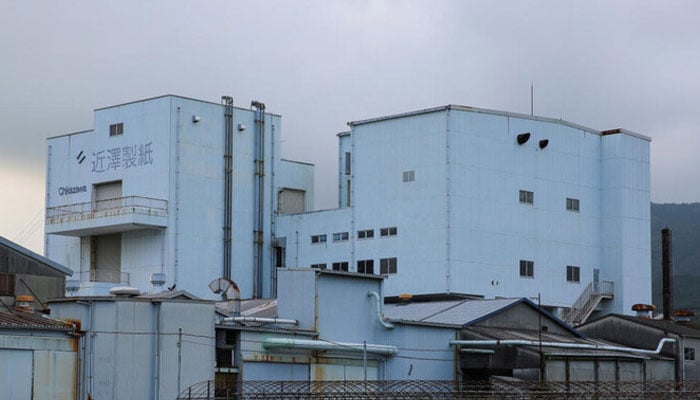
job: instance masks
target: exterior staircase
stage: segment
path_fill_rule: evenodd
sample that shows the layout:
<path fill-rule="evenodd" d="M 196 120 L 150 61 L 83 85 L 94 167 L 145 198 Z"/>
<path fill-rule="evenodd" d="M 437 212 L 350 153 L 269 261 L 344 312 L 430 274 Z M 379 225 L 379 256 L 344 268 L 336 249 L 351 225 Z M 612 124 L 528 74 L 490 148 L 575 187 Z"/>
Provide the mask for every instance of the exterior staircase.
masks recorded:
<path fill-rule="evenodd" d="M 610 281 L 600 281 L 596 282 L 591 282 L 583 291 L 579 297 L 569 310 L 563 315 L 563 320 L 570 325 L 577 326 L 586 322 L 586 321 L 604 299 L 613 299 L 614 293 L 614 284 Z"/>

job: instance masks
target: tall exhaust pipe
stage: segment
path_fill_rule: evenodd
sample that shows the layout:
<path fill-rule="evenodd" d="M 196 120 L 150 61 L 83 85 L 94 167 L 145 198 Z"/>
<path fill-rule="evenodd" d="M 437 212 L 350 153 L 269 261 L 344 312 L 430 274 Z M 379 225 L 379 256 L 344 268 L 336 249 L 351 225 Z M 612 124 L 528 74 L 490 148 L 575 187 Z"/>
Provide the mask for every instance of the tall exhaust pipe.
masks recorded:
<path fill-rule="evenodd" d="M 663 285 L 663 320 L 670 320 L 673 305 L 672 304 L 672 232 L 667 226 L 661 230 L 662 236 L 662 263 Z"/>

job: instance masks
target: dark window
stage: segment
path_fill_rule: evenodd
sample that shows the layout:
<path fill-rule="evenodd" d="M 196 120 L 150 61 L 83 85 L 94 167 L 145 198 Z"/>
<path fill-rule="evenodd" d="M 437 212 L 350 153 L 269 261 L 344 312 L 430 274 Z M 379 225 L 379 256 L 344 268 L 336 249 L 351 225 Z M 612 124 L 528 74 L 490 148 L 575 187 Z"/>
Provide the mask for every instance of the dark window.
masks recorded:
<path fill-rule="evenodd" d="M 350 175 L 351 173 L 351 154 L 350 152 L 346 152 L 345 155 L 345 175 Z"/>
<path fill-rule="evenodd" d="M 0 295 L 5 296 L 15 296 L 15 274 L 0 273 Z"/>
<path fill-rule="evenodd" d="M 520 203 L 527 204 L 534 204 L 534 192 L 531 191 L 521 190 L 519 192 L 519 199 Z"/>
<path fill-rule="evenodd" d="M 346 273 L 349 269 L 349 263 L 347 262 L 335 262 L 333 263 L 332 264 L 332 269 L 335 271 L 346 271 Z"/>
<path fill-rule="evenodd" d="M 111 124 L 109 128 L 109 134 L 110 136 L 114 136 L 123 135 L 124 128 L 123 123 L 117 123 L 115 124 Z"/>
<path fill-rule="evenodd" d="M 580 267 L 576 266 L 567 266 L 566 274 L 568 283 L 569 282 L 576 282 L 576 283 L 580 282 Z"/>
<path fill-rule="evenodd" d="M 325 270 L 327 268 L 327 264 L 323 263 L 318 263 L 320 264 L 311 264 L 310 268 L 317 269 Z"/>
<path fill-rule="evenodd" d="M 534 277 L 534 262 L 532 261 L 524 260 L 520 260 L 520 276 L 523 277 Z"/>
<path fill-rule="evenodd" d="M 415 171 L 413 170 L 409 170 L 407 171 L 403 171 L 403 182 L 411 182 L 415 180 Z"/>
<path fill-rule="evenodd" d="M 397 259 L 398 258 L 395 257 L 391 258 L 386 258 L 380 259 L 380 272 L 382 275 L 387 274 L 393 274 L 397 273 Z"/>
<path fill-rule="evenodd" d="M 357 263 L 357 272 L 360 273 L 369 274 L 373 274 L 373 260 L 369 259 L 371 260 L 359 260 Z"/>
<path fill-rule="evenodd" d="M 333 241 L 335 242 L 346 241 L 349 239 L 349 235 L 348 232 L 339 232 L 333 234 Z"/>
<path fill-rule="evenodd" d="M 225 367 L 233 367 L 233 357 L 232 355 L 234 350 L 228 349 L 216 348 L 216 366 L 220 368 Z"/>
<path fill-rule="evenodd" d="M 579 199 L 570 198 L 566 198 L 566 209 L 569 211 L 579 212 Z"/>
<path fill-rule="evenodd" d="M 397 234 L 397 227 L 388 227 L 386 228 L 381 228 L 380 231 L 380 236 L 384 237 L 389 236 L 396 236 Z"/>
<path fill-rule="evenodd" d="M 374 230 L 372 229 L 368 229 L 370 230 L 362 230 L 358 231 L 358 238 L 360 239 L 364 239 L 373 238 L 374 236 Z"/>
<path fill-rule="evenodd" d="M 285 252 L 285 248 L 283 247 L 279 247 L 279 246 L 274 248 L 275 250 L 275 266 L 276 268 L 280 268 L 285 267 L 284 258 Z"/>
<path fill-rule="evenodd" d="M 311 238 L 311 242 L 312 244 L 319 243 L 323 243 L 327 242 L 327 235 L 325 234 L 321 234 L 317 235 L 312 235 Z"/>
<path fill-rule="evenodd" d="M 691 347 L 684 347 L 684 358 L 685 360 L 694 361 L 695 359 L 695 349 Z"/>

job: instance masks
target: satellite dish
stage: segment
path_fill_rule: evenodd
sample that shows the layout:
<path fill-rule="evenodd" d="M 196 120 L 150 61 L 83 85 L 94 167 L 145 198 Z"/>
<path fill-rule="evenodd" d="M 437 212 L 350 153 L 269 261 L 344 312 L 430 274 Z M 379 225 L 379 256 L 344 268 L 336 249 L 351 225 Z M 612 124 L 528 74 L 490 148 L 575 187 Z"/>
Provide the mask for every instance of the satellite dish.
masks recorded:
<path fill-rule="evenodd" d="M 223 278 L 218 278 L 210 282 L 209 287 L 213 293 L 217 294 L 221 294 L 223 300 L 225 301 L 229 299 L 237 300 L 240 299 L 240 291 L 236 283 L 231 280 L 221 277 Z"/>

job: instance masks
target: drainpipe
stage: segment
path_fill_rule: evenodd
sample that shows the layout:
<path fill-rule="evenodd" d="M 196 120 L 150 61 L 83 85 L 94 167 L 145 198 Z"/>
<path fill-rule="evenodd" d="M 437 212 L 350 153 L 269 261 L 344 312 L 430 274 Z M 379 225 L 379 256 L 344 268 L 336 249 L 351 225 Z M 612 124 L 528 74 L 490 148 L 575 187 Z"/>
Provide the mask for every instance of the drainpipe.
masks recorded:
<path fill-rule="evenodd" d="M 232 251 L 231 247 L 232 235 L 232 193 L 233 179 L 232 175 L 233 163 L 233 98 L 229 96 L 222 96 L 222 101 L 224 104 L 225 139 L 224 152 L 224 210 L 223 233 L 223 247 L 224 245 L 222 275 L 226 279 L 231 279 L 231 269 Z"/>
<path fill-rule="evenodd" d="M 611 351 L 630 352 L 648 354 L 659 354 L 666 343 L 674 343 L 677 341 L 672 338 L 662 338 L 659 342 L 655 350 L 618 346 L 594 344 L 568 343 L 556 342 L 542 342 L 535 340 L 450 340 L 450 345 L 467 346 L 477 347 L 506 345 L 519 346 L 537 346 L 561 348 L 579 349 L 598 350 Z"/>
<path fill-rule="evenodd" d="M 264 236 L 263 232 L 264 220 L 264 175 L 265 171 L 264 158 L 265 104 L 257 101 L 251 101 L 251 107 L 256 109 L 255 116 L 255 125 L 256 129 L 255 140 L 255 167 L 254 171 L 255 177 L 255 189 L 254 198 L 255 216 L 254 239 L 254 276 L 253 298 L 262 298 L 263 272 L 263 252 Z"/>
<path fill-rule="evenodd" d="M 383 301 L 379 294 L 374 291 L 368 291 L 368 297 L 374 298 L 376 306 L 376 316 L 378 321 L 384 328 L 389 329 L 393 329 L 394 325 L 389 322 L 385 321 L 383 317 L 381 308 Z"/>
<path fill-rule="evenodd" d="M 293 339 L 285 338 L 268 338 L 263 339 L 262 346 L 265 348 L 288 348 L 327 351 L 340 351 L 360 353 L 364 352 L 388 356 L 398 354 L 399 350 L 396 346 L 388 345 L 371 344 L 361 343 L 353 343 L 333 342 L 321 340 Z"/>
<path fill-rule="evenodd" d="M 155 365 L 154 378 L 154 400 L 159 400 L 160 357 L 160 314 L 161 302 L 158 301 L 153 303 L 155 307 L 156 328 L 155 337 L 155 348 L 154 361 Z"/>

